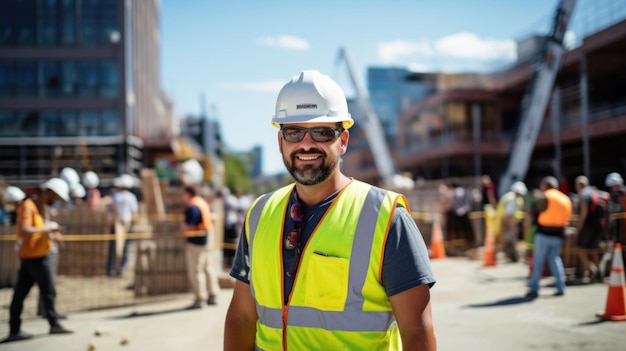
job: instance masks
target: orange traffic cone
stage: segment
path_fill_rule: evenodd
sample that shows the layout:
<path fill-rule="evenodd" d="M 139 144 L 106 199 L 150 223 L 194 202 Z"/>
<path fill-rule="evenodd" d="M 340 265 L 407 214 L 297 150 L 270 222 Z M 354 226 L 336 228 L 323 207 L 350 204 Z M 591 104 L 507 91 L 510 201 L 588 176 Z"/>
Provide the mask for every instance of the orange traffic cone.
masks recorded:
<path fill-rule="evenodd" d="M 624 274 L 624 269 L 621 244 L 616 242 L 615 246 L 610 278 L 608 295 L 604 312 L 595 314 L 598 317 L 614 321 L 622 321 L 626 320 L 626 286 Z"/>
<path fill-rule="evenodd" d="M 433 259 L 446 258 L 447 256 L 445 250 L 442 229 L 437 217 L 433 222 L 433 226 L 431 239 L 431 243 L 430 258 Z"/>
<path fill-rule="evenodd" d="M 486 210 L 485 213 L 485 224 L 486 232 L 484 250 L 484 255 L 483 266 L 496 266 L 496 254 L 495 235 L 493 226 L 494 224 L 494 218 L 495 214 L 493 210 Z"/>

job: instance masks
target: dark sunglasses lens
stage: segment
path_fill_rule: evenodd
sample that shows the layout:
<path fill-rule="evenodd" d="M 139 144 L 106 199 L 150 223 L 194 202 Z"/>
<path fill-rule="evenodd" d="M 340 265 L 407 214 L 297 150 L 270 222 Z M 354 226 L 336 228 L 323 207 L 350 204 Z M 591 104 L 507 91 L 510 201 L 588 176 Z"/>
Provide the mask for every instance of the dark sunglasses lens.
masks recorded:
<path fill-rule="evenodd" d="M 287 127 L 282 129 L 283 137 L 284 139 L 289 142 L 299 142 L 303 139 L 306 132 L 306 130 L 294 128 L 292 127 Z"/>
<path fill-rule="evenodd" d="M 330 127 L 315 127 L 308 129 L 309 128 L 293 127 L 283 127 L 282 132 L 284 140 L 294 143 L 302 141 L 307 131 L 309 132 L 313 140 L 317 142 L 328 142 L 334 140 L 340 134 L 338 130 Z"/>
<path fill-rule="evenodd" d="M 310 132 L 313 139 L 318 142 L 327 142 L 333 140 L 336 136 L 336 130 L 332 128 L 328 127 L 315 127 L 310 129 Z"/>

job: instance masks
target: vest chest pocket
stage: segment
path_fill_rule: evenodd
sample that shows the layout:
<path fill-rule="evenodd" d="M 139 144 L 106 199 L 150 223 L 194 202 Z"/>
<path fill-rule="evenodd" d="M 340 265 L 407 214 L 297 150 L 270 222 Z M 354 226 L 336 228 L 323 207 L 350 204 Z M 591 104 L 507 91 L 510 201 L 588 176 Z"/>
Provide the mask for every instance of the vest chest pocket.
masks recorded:
<path fill-rule="evenodd" d="M 324 253 L 314 252 L 309 258 L 304 277 L 304 305 L 326 311 L 343 311 L 347 297 L 349 273 L 349 259 L 325 255 Z"/>

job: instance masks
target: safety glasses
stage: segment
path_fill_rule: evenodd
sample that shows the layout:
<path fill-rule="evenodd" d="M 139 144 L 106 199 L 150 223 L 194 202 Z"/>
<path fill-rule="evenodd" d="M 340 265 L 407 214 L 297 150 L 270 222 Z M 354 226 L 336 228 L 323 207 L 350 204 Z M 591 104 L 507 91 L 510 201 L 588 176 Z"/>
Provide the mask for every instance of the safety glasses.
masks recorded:
<path fill-rule="evenodd" d="M 307 132 L 310 134 L 312 139 L 316 142 L 329 142 L 334 140 L 340 135 L 343 130 L 342 128 L 336 128 L 324 126 L 321 126 L 309 128 L 294 126 L 284 126 L 280 129 L 284 140 L 288 142 L 293 143 L 301 142 L 304 138 Z"/>

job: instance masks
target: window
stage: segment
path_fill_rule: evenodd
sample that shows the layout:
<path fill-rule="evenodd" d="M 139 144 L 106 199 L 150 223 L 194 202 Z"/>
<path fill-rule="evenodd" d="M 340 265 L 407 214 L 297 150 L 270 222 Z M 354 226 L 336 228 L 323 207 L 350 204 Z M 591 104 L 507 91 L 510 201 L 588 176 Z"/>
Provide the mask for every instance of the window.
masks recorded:
<path fill-rule="evenodd" d="M 46 61 L 41 63 L 41 76 L 42 78 L 40 84 L 40 94 L 44 96 L 56 96 L 60 95 L 62 83 L 61 82 L 61 71 L 59 62 L 55 61 Z"/>
<path fill-rule="evenodd" d="M 16 85 L 16 75 L 15 66 L 14 62 L 0 62 L 0 96 L 10 96 L 15 95 Z"/>
<path fill-rule="evenodd" d="M 14 40 L 15 26 L 14 28 L 13 14 L 15 11 L 15 7 L 13 1 L 0 1 L 0 45 L 8 45 L 13 44 Z"/>
<path fill-rule="evenodd" d="M 62 30 L 61 38 L 60 43 L 66 45 L 70 45 L 75 43 L 76 31 L 76 8 L 75 0 L 62 0 L 61 6 Z"/>
<path fill-rule="evenodd" d="M 99 114 L 95 111 L 82 111 L 80 114 L 80 125 L 79 136 L 95 136 L 99 135 Z"/>
<path fill-rule="evenodd" d="M 36 0 L 14 0 L 15 4 L 15 15 L 14 19 L 15 31 L 15 40 L 18 45 L 31 45 L 35 44 L 36 32 Z"/>
<path fill-rule="evenodd" d="M 99 75 L 98 66 L 96 62 L 90 61 L 92 62 L 79 62 L 76 64 L 77 70 L 77 82 L 78 89 L 77 94 L 83 96 L 95 96 L 98 92 L 98 85 Z"/>
<path fill-rule="evenodd" d="M 16 66 L 16 72 L 17 94 L 20 96 L 32 96 L 36 95 L 37 91 L 37 64 L 34 62 L 18 62 Z"/>
<path fill-rule="evenodd" d="M 40 44 L 51 45 L 58 43 L 58 36 L 59 32 L 58 27 L 59 23 L 58 0 L 40 0 L 39 15 L 39 30 L 38 41 Z"/>
<path fill-rule="evenodd" d="M 29 112 L 21 113 L 20 124 L 20 134 L 24 136 L 38 136 L 40 127 L 39 122 L 39 113 L 36 111 L 31 111 Z"/>
<path fill-rule="evenodd" d="M 40 132 L 39 137 L 54 137 L 59 136 L 58 130 L 59 128 L 58 113 L 51 111 L 43 111 L 40 115 L 41 134 Z"/>
<path fill-rule="evenodd" d="M 120 40 L 118 12 L 117 11 L 119 0 L 0 0 L 0 46 L 28 46 L 39 45 L 43 46 L 60 45 L 73 45 L 80 44 L 89 46 L 117 44 Z"/>
<path fill-rule="evenodd" d="M 14 113 L 10 112 L 0 112 L 0 136 L 5 137 L 13 137 L 18 136 L 18 131 L 20 130 L 19 121 L 18 115 Z"/>
<path fill-rule="evenodd" d="M 98 43 L 98 8 L 99 0 L 82 0 L 80 8 L 80 25 L 79 29 L 80 37 L 80 41 L 82 44 L 93 45 Z"/>
<path fill-rule="evenodd" d="M 119 92 L 119 71 L 117 62 L 110 61 L 108 62 L 100 62 L 100 96 L 106 96 L 113 97 L 118 96 Z"/>
<path fill-rule="evenodd" d="M 103 136 L 116 136 L 120 134 L 120 121 L 118 113 L 114 111 L 103 111 L 101 118 L 102 123 L 101 134 Z"/>
<path fill-rule="evenodd" d="M 61 74 L 60 72 L 61 80 L 61 94 L 65 96 L 69 96 L 76 95 L 78 90 L 76 75 L 76 66 L 74 62 L 69 61 L 65 61 L 60 64 Z"/>
<path fill-rule="evenodd" d="M 77 115 L 77 113 L 72 111 L 64 111 L 59 114 L 59 136 L 68 137 L 73 136 L 77 136 L 79 131 L 79 125 Z"/>

